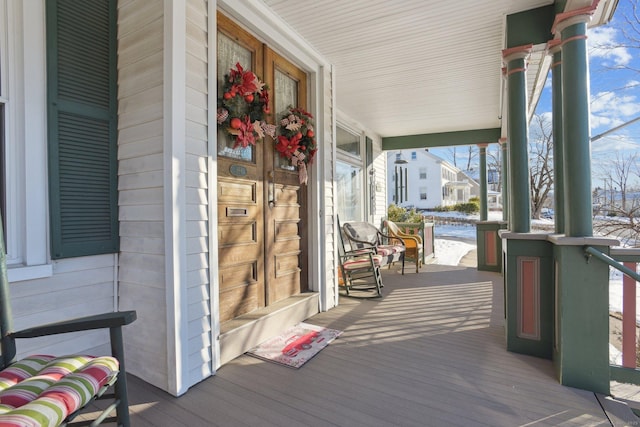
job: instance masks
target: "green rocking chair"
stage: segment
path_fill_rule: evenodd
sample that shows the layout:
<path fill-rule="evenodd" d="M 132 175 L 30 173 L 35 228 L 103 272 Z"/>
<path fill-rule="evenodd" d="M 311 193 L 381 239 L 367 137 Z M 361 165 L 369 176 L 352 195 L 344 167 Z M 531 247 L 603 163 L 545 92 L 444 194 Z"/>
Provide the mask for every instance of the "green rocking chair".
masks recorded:
<path fill-rule="evenodd" d="M 13 331 L 3 232 L 0 226 L 0 350 L 0 427 L 24 427 L 90 425 L 95 426 L 107 421 L 126 427 L 130 426 L 122 333 L 122 326 L 132 323 L 136 318 L 136 311 L 115 312 L 81 318 L 35 327 L 20 331 Z M 16 339 L 29 338 L 105 328 L 110 330 L 112 356 L 67 355 L 60 357 L 37 355 L 16 361 Z M 92 421 L 72 421 L 88 405 L 97 399 L 108 399 L 114 400 Z M 115 409 L 116 415 L 111 416 Z"/>

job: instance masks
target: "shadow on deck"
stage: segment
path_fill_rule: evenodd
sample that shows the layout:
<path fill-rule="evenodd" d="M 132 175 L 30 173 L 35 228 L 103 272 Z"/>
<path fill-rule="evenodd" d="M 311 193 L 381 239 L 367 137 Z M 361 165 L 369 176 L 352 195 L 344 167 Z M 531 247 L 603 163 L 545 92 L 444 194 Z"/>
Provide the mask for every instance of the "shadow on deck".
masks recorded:
<path fill-rule="evenodd" d="M 235 359 L 218 370 L 217 375 L 198 384 L 182 397 L 174 398 L 134 377 L 129 382 L 133 426 L 478 426 L 607 426 L 611 425 L 593 393 L 561 386 L 555 379 L 550 361 L 507 352 L 504 344 L 502 281 L 500 274 L 476 271 L 471 255 L 458 266 L 426 265 L 419 274 L 409 272 L 403 276 L 392 270 L 383 272 L 383 299 L 342 298 L 339 307 L 311 318 L 307 322 L 345 331 L 340 337 L 300 369 L 295 370 L 244 356 Z"/>

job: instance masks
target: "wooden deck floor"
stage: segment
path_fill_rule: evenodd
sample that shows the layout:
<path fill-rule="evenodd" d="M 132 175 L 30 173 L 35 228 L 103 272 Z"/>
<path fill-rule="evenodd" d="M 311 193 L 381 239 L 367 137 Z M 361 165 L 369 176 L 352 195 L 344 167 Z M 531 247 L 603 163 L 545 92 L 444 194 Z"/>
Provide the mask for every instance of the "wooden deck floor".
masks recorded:
<path fill-rule="evenodd" d="M 428 265 L 418 273 L 409 271 L 403 276 L 394 271 L 384 271 L 384 298 L 368 300 L 342 298 L 339 308 L 312 317 L 308 322 L 345 331 L 343 335 L 300 369 L 295 370 L 243 355 L 219 369 L 217 375 L 198 384 L 182 397 L 174 398 L 134 377 L 129 382 L 133 426 L 495 426 L 611 426 L 593 393 L 560 386 L 554 378 L 551 361 L 510 353 L 504 350 L 502 280 L 499 274 L 477 271 L 471 257 L 468 263 L 459 267 Z"/>

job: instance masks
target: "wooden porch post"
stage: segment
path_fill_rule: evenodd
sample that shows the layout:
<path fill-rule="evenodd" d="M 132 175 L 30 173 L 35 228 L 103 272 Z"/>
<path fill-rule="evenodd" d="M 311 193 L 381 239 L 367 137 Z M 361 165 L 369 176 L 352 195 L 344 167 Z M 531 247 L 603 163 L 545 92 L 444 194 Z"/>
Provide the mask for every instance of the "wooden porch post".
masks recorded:
<path fill-rule="evenodd" d="M 554 122 L 554 135 L 557 130 L 555 126 L 561 126 L 564 188 L 561 196 L 564 200 L 564 236 L 559 235 L 551 240 L 554 245 L 556 312 L 555 321 L 554 364 L 561 384 L 608 395 L 610 389 L 608 299 L 609 266 L 602 261 L 585 257 L 584 246 L 591 246 L 606 254 L 614 240 L 593 238 L 592 221 L 591 167 L 589 124 L 589 84 L 586 28 L 595 6 L 558 14 L 552 29 L 552 33 L 561 35 L 561 48 L 562 70 L 554 67 L 554 95 L 560 94 L 560 88 L 556 89 L 555 74 L 559 74 L 562 97 L 561 109 L 554 98 L 554 115 L 560 111 L 562 124 Z"/>
<path fill-rule="evenodd" d="M 530 182 L 528 160 L 528 131 L 527 108 L 526 61 L 529 56 L 533 45 L 526 45 L 503 50 L 503 59 L 507 66 L 508 110 L 508 137 L 510 144 L 509 152 L 511 208 L 510 231 L 518 233 L 530 233 L 531 212 L 530 201 Z"/>
<path fill-rule="evenodd" d="M 480 174 L 479 178 L 480 182 L 480 221 L 486 221 L 488 218 L 488 208 L 487 204 L 488 200 L 487 177 L 487 170 L 486 149 L 488 145 L 487 143 L 478 144 L 480 151 L 479 156 L 480 170 Z"/>
<path fill-rule="evenodd" d="M 583 9 L 558 15 L 553 31 L 561 34 L 562 64 L 561 82 L 562 86 L 562 118 L 563 128 L 562 132 L 565 188 L 564 193 L 566 204 L 566 235 L 570 237 L 589 237 L 593 235 L 592 223 L 591 164 L 589 110 L 589 82 L 586 29 L 593 11 Z"/>

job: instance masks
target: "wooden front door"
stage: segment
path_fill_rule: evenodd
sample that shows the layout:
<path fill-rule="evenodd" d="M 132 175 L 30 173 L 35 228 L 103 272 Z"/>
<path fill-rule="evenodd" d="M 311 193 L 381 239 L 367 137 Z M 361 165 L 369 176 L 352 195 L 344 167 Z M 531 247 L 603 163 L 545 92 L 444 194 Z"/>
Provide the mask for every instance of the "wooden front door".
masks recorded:
<path fill-rule="evenodd" d="M 267 137 L 246 148 L 233 148 L 234 142 L 224 130 L 218 129 L 218 182 L 219 294 L 220 318 L 223 322 L 234 318 L 306 290 L 307 243 L 303 225 L 306 220 L 306 189 L 299 186 L 297 171 L 276 154 L 273 138 Z M 264 118 L 267 123 L 276 124 L 288 105 L 306 107 L 306 74 L 273 52 L 229 19 L 218 13 L 218 90 L 220 94 L 225 74 L 238 62 L 246 69 L 250 69 L 270 87 L 270 114 Z"/>

